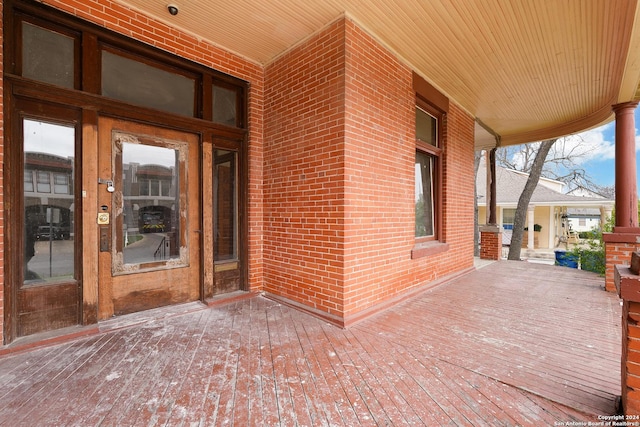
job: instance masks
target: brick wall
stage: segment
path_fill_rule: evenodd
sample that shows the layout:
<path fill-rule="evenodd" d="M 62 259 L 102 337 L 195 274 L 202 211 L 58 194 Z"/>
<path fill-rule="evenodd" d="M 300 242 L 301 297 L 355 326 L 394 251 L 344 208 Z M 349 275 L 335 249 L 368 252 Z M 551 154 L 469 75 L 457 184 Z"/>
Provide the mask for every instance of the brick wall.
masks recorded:
<path fill-rule="evenodd" d="M 345 320 L 368 308 L 451 273 L 471 267 L 473 263 L 473 119 L 453 104 L 445 123 L 444 172 L 444 238 L 449 245 L 448 252 L 412 260 L 411 253 L 414 243 L 415 94 L 412 90 L 412 71 L 350 20 L 340 20 L 282 57 L 266 68 L 265 158 L 265 290 Z"/>
<path fill-rule="evenodd" d="M 364 309 L 388 300 L 411 289 L 472 265 L 473 259 L 473 119 L 452 104 L 445 122 L 444 165 L 443 187 L 444 193 L 443 237 L 450 247 L 447 252 L 412 260 L 410 254 L 415 242 L 414 180 L 415 148 L 415 94 L 412 87 L 412 70 L 401 62 L 353 22 L 347 21 L 346 137 L 345 286 L 345 318 L 349 317 Z"/>
<path fill-rule="evenodd" d="M 272 294 L 283 296 L 312 308 L 331 314 L 343 313 L 342 293 L 344 246 L 344 64 L 344 21 L 334 23 L 299 46 L 288 52 L 265 69 L 265 140 L 264 211 L 265 217 L 264 252 L 264 290 Z"/>
<path fill-rule="evenodd" d="M 637 325 L 640 320 L 640 303 L 632 301 L 625 300 L 623 305 L 622 326 L 622 402 L 625 415 L 640 415 L 640 326 Z"/>
<path fill-rule="evenodd" d="M 615 265 L 628 265 L 630 262 L 632 253 L 640 250 L 640 243 L 610 241 L 613 240 L 626 240 L 624 239 L 616 239 L 616 234 L 605 234 L 605 258 L 606 262 L 605 277 L 605 289 L 611 292 L 615 292 L 614 271 Z"/>
<path fill-rule="evenodd" d="M 490 260 L 500 260 L 502 257 L 502 233 L 498 232 L 485 231 L 481 231 L 481 237 L 480 258 Z"/>

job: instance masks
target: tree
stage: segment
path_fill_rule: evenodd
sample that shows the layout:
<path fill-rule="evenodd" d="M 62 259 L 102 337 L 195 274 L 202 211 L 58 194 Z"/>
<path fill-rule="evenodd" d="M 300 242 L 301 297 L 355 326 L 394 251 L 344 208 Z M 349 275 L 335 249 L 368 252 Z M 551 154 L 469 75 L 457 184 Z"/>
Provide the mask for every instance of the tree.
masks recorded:
<path fill-rule="evenodd" d="M 520 260 L 521 249 L 528 206 L 543 170 L 547 156 L 557 139 L 551 139 L 540 143 L 531 163 L 528 178 L 522 193 L 519 198 L 515 214 L 511 243 L 508 255 L 508 260 Z"/>
<path fill-rule="evenodd" d="M 474 208 L 474 256 L 480 256 L 480 252 L 479 243 L 480 240 L 479 235 L 479 210 L 477 200 L 477 188 L 478 187 L 474 186 L 474 201 L 475 199 Z M 482 156 L 482 151 L 475 151 L 474 170 L 474 182 L 476 182 L 475 178 L 477 177 L 478 172 L 480 163 Z"/>
<path fill-rule="evenodd" d="M 592 157 L 598 151 L 598 146 L 587 143 L 579 134 L 556 139 L 544 163 L 541 176 L 563 182 L 568 189 L 583 188 L 601 194 L 600 187 L 593 182 L 587 173 L 580 165 L 585 160 Z M 514 146 L 504 147 L 497 150 L 496 155 L 496 162 L 503 167 L 527 173 L 530 172 L 537 154 L 540 143 L 533 143 Z"/>

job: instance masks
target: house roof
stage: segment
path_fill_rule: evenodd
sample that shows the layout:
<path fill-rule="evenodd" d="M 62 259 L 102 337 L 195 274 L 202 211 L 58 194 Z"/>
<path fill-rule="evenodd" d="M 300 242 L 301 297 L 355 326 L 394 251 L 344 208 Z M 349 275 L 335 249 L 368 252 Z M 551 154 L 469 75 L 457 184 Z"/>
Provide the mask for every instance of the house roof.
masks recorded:
<path fill-rule="evenodd" d="M 638 0 L 591 0 L 587 1 L 539 0 L 338 0 L 319 1 L 299 0 L 175 0 L 180 12 L 174 16 L 168 13 L 166 0 L 116 0 L 121 4 L 156 18 L 262 65 L 267 65 L 288 50 L 337 19 L 345 16 L 366 30 L 399 58 L 478 120 L 476 128 L 476 149 L 496 146 L 496 134 L 503 146 L 547 139 L 581 131 L 612 119 L 611 106 L 618 103 L 639 100 L 640 64 L 640 19 Z"/>
<path fill-rule="evenodd" d="M 561 193 L 539 183 L 534 191 L 529 205 L 544 206 L 559 206 L 590 207 L 613 206 L 616 201 L 600 197 L 587 197 L 575 196 Z M 496 179 L 497 205 L 505 207 L 515 207 L 528 179 L 528 175 L 521 172 L 508 169 L 496 166 Z M 483 158 L 481 162 L 476 179 L 476 187 L 477 191 L 478 205 L 485 206 L 487 201 L 486 194 L 486 163 Z"/>

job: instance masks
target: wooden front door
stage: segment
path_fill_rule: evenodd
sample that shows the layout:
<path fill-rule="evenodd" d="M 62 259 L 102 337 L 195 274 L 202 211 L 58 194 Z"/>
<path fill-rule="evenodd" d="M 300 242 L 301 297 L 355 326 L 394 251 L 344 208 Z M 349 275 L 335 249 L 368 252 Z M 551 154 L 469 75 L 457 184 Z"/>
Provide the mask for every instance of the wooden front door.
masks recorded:
<path fill-rule="evenodd" d="M 201 244 L 199 135 L 102 117 L 99 122 L 98 210 L 96 217 L 99 232 L 98 247 L 99 254 L 98 319 L 105 319 L 115 315 L 125 314 L 172 304 L 198 300 L 200 296 L 200 250 Z"/>

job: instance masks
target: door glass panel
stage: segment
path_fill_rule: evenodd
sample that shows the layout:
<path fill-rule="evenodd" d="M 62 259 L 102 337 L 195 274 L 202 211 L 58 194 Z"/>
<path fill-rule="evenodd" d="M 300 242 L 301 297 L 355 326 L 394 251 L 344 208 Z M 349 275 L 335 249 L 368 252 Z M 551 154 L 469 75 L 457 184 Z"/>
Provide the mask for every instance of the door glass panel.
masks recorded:
<path fill-rule="evenodd" d="M 24 242 L 24 283 L 46 283 L 69 279 L 74 279 L 74 267 L 75 253 L 73 240 L 74 234 L 74 195 L 73 186 L 74 174 L 75 130 L 73 126 L 48 123 L 36 120 L 24 119 L 23 123 L 24 153 L 24 177 L 23 198 L 25 217 L 23 230 Z"/>
<path fill-rule="evenodd" d="M 215 157 L 214 208 L 215 215 L 214 222 L 214 261 L 234 260 L 237 259 L 237 187 L 236 164 L 236 152 L 221 150 L 216 150 Z"/>
<path fill-rule="evenodd" d="M 181 176 L 184 172 L 184 167 L 180 161 L 182 151 L 185 147 L 171 147 L 145 144 L 137 139 L 122 143 L 122 169 L 122 202 L 120 209 L 122 220 L 117 222 L 119 228 L 115 231 L 122 237 L 120 247 L 116 249 L 122 253 L 124 266 L 114 269 L 124 271 L 140 268 L 140 264 L 155 263 L 144 267 L 165 266 L 169 260 L 181 260 L 181 230 L 184 225 L 181 221 L 187 206 L 181 206 L 180 194 Z"/>
<path fill-rule="evenodd" d="M 103 50 L 102 55 L 102 95 L 134 104 L 148 107 L 187 116 L 194 116 L 195 80 L 180 74 L 174 73 Z"/>
<path fill-rule="evenodd" d="M 23 21 L 22 26 L 23 35 L 22 52 L 22 73 L 25 77 L 68 88 L 74 88 L 74 39 L 70 37 Z"/>

